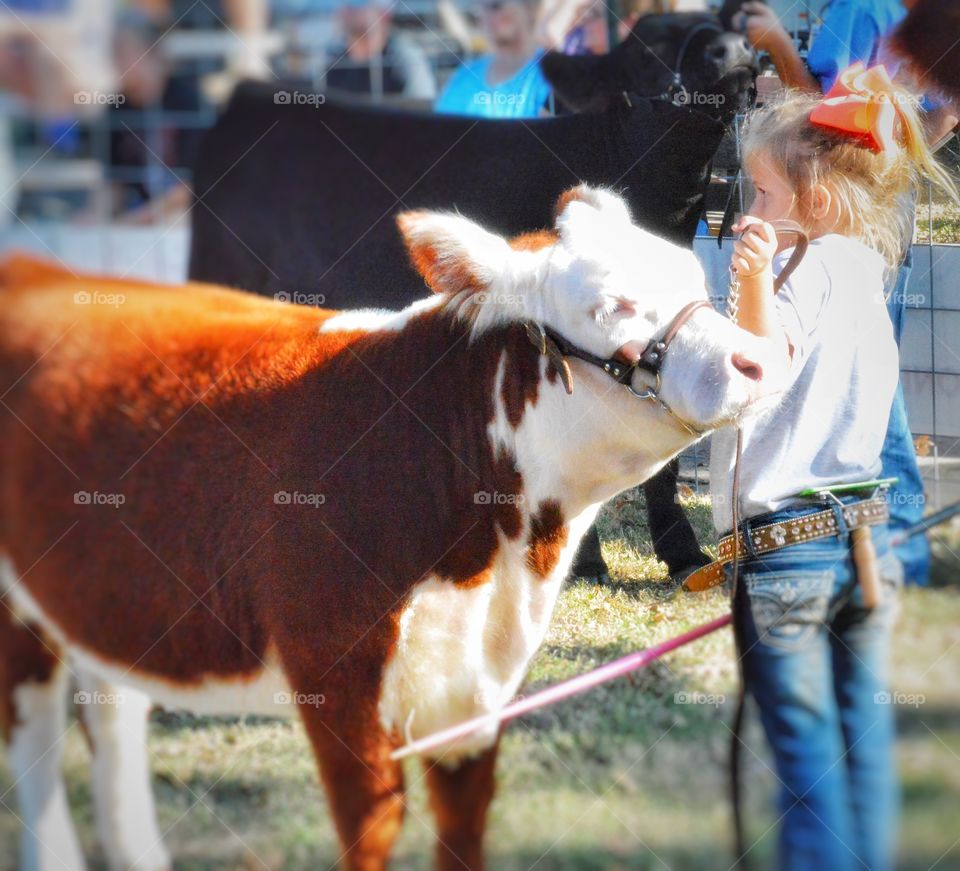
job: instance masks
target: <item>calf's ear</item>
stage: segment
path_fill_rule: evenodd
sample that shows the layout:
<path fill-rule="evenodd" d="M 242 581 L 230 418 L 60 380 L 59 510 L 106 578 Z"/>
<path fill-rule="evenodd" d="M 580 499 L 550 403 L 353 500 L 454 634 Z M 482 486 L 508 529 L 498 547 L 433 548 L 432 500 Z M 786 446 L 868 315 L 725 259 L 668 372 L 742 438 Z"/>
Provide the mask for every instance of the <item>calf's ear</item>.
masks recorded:
<path fill-rule="evenodd" d="M 562 233 L 572 226 L 584 221 L 594 224 L 602 224 L 608 227 L 619 225 L 624 226 L 632 224 L 632 218 L 628 207 L 623 198 L 608 189 L 580 185 L 566 191 L 558 198 L 555 208 L 556 227 Z"/>
<path fill-rule="evenodd" d="M 397 216 L 397 223 L 413 265 L 435 293 L 452 295 L 465 291 L 482 291 L 508 270 L 511 250 L 506 240 L 485 230 L 474 222 L 455 214 L 424 211 L 408 211 Z"/>

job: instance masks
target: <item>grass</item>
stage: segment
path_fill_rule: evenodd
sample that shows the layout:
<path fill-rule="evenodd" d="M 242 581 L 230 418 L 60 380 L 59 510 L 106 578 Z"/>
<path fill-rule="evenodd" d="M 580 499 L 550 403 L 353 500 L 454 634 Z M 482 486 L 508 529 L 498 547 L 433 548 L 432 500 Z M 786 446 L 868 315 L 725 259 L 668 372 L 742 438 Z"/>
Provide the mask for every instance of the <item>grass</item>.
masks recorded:
<path fill-rule="evenodd" d="M 729 868 L 730 819 L 726 797 L 726 753 L 735 689 L 729 633 L 717 633 L 632 676 L 515 722 L 505 735 L 487 845 L 493 871 Z M 161 823 L 181 869 L 327 868 L 339 855 L 324 798 L 316 783 L 312 758 L 300 724 L 263 720 L 202 719 L 155 713 L 151 747 Z M 898 707 L 899 754 L 905 798 L 900 869 L 960 869 L 960 588 L 956 584 L 960 533 L 954 532 L 939 546 L 937 576 L 943 587 L 905 591 L 894 659 L 894 689 L 924 696 L 923 705 Z M 532 668 L 526 691 L 534 690 L 673 635 L 726 611 L 721 593 L 673 596 L 662 566 L 653 559 L 640 496 L 627 493 L 606 508 L 600 522 L 613 582 L 603 588 L 575 582 L 564 591 L 547 639 Z M 755 719 L 751 717 L 746 739 L 757 754 L 746 759 L 747 817 L 757 868 L 772 867 L 775 779 Z M 408 817 L 396 850 L 394 868 L 430 868 L 433 836 L 418 764 L 406 768 L 411 786 Z M 72 802 L 88 855 L 97 855 L 93 834 L 86 751 L 78 729 L 67 737 L 66 771 Z M 0 870 L 15 868 L 16 819 L 0 810 Z M 702 541 L 710 541 L 708 501 L 693 496 L 685 501 Z M 677 704 L 676 693 L 703 693 L 700 704 Z M 11 786 L 9 772 L 0 764 L 0 797 Z"/>
<path fill-rule="evenodd" d="M 931 239 L 935 243 L 960 244 L 960 204 L 951 200 L 944 192 L 934 188 L 932 196 L 924 189 L 918 197 L 914 237 L 915 243 L 928 243 Z M 937 156 L 948 170 L 955 184 L 960 188 L 960 140 L 954 138 Z"/>
<path fill-rule="evenodd" d="M 934 243 L 942 243 L 955 244 L 960 243 L 960 205 L 941 199 L 935 199 L 931 206 L 925 199 L 917 207 L 916 223 L 914 238 L 915 243 L 926 243 L 930 241 L 931 219 L 932 212 L 932 234 Z"/>

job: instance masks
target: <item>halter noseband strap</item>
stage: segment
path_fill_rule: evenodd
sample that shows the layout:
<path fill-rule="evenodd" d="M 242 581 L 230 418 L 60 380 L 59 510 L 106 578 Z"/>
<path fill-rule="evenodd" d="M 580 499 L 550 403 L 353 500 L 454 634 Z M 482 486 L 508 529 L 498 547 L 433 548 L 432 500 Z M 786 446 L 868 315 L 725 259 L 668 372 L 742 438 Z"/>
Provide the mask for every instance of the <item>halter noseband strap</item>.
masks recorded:
<path fill-rule="evenodd" d="M 603 358 L 575 345 L 552 328 L 531 322 L 524 323 L 528 338 L 541 354 L 549 357 L 560 376 L 568 394 L 573 392 L 572 377 L 566 357 L 574 357 L 598 367 L 638 398 L 654 400 L 691 433 L 698 436 L 703 435 L 705 431 L 699 430 L 674 412 L 659 396 L 661 385 L 660 375 L 664 359 L 674 338 L 695 312 L 704 307 L 712 307 L 708 300 L 695 300 L 686 304 L 673 318 L 660 338 L 653 337 L 634 359 L 624 359 L 624 344 L 612 357 Z M 781 220 L 772 223 L 779 236 L 794 236 L 796 241 L 794 250 L 774 282 L 775 291 L 780 289 L 802 260 L 809 242 L 808 236 L 799 224 L 793 221 Z M 632 387 L 633 372 L 639 368 L 656 376 L 656 385 L 641 394 Z"/>
<path fill-rule="evenodd" d="M 698 435 L 703 434 L 678 416 L 659 396 L 661 367 L 670 346 L 679 331 L 698 309 L 713 306 L 706 300 L 695 300 L 684 306 L 671 321 L 661 337 L 651 339 L 635 359 L 625 360 L 622 355 L 603 358 L 575 345 L 551 328 L 530 322 L 525 323 L 528 338 L 541 354 L 548 356 L 555 366 L 568 393 L 572 393 L 572 378 L 565 358 L 574 357 L 596 366 L 639 398 L 655 400 L 691 432 Z M 656 386 L 643 393 L 636 392 L 632 385 L 633 372 L 637 369 L 646 371 L 656 376 Z"/>

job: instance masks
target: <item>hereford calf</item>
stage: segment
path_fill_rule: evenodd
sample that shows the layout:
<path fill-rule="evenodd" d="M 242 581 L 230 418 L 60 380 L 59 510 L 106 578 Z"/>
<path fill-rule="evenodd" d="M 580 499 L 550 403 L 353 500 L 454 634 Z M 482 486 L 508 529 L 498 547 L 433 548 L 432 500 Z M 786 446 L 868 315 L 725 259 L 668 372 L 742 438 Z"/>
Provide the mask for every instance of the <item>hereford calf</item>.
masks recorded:
<path fill-rule="evenodd" d="M 570 358 L 571 395 L 556 357 L 541 356 L 523 325 L 544 324 L 593 355 L 631 357 L 689 301 L 705 298 L 704 276 L 693 255 L 634 227 L 620 198 L 583 186 L 561 197 L 555 229 L 509 242 L 456 215 L 408 212 L 399 219 L 413 261 L 436 294 L 401 311 L 318 311 L 204 285 L 164 287 L 69 274 L 34 261 L 12 260 L 0 270 L 0 575 L 4 621 L 0 638 L 0 718 L 19 795 L 25 868 L 79 868 L 83 865 L 58 772 L 71 682 L 90 738 L 98 831 L 110 868 L 161 869 L 171 864 L 154 820 L 145 739 L 150 703 L 208 713 L 298 713 L 312 742 L 349 868 L 383 868 L 404 812 L 402 771 L 388 756 L 402 741 L 500 707 L 515 694 L 544 635 L 575 545 L 605 499 L 651 475 L 702 431 L 729 421 L 775 386 L 765 367 L 769 346 L 705 308 L 692 315 L 668 351 L 659 403 L 639 399 L 591 363 Z M 439 833 L 438 862 L 444 868 L 481 867 L 485 814 L 493 792 L 497 734 L 490 730 L 427 761 L 427 778 Z"/>

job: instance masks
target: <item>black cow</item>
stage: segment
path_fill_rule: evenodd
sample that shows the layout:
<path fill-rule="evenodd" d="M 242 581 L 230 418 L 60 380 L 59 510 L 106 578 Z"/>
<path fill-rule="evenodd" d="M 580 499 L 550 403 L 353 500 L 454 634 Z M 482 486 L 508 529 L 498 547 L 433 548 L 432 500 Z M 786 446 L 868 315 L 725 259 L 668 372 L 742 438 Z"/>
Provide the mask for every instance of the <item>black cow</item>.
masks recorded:
<path fill-rule="evenodd" d="M 678 105 L 688 105 L 728 123 L 744 108 L 757 73 L 755 57 L 743 35 L 727 31 L 716 16 L 697 13 L 674 13 L 640 18 L 626 39 L 606 55 L 571 56 L 550 52 L 542 60 L 541 67 L 562 103 L 578 112 L 602 111 L 609 108 L 626 94 L 643 95 L 650 98 L 668 99 Z"/>
<path fill-rule="evenodd" d="M 206 139 L 196 171 L 190 277 L 339 308 L 404 306 L 427 292 L 409 265 L 392 217 L 404 208 L 454 209 L 506 236 L 552 225 L 551 209 L 559 194 L 580 181 L 624 191 L 637 221 L 674 242 L 690 246 L 701 213 L 711 160 L 726 130 L 722 119 L 742 103 L 752 80 L 752 57 L 741 38 L 720 32 L 715 18 L 695 13 L 641 18 L 628 41 L 604 59 L 549 56 L 543 66 L 564 103 L 600 111 L 534 120 L 482 120 L 297 100 L 295 86 L 242 85 Z M 644 485 L 656 552 L 673 573 L 706 561 L 676 498 L 676 463 Z M 594 530 L 584 541 L 574 572 L 598 576 L 606 572 Z M 676 94 L 673 70 L 682 72 L 684 93 L 705 95 L 696 110 Z M 655 67 L 655 72 L 612 74 L 617 64 Z M 599 59 L 603 72 L 588 90 L 579 86 Z"/>

